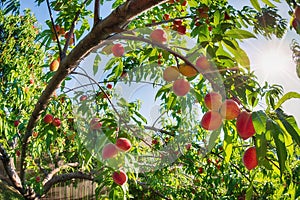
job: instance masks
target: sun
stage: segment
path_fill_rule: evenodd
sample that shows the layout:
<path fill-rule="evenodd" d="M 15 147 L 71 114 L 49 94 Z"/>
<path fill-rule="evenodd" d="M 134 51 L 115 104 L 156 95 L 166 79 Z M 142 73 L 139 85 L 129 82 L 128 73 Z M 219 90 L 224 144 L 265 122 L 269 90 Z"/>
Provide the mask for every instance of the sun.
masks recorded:
<path fill-rule="evenodd" d="M 254 50 L 252 59 L 254 64 L 253 69 L 260 80 L 261 81 L 266 81 L 272 83 L 276 83 L 280 84 L 287 81 L 287 79 L 292 78 L 294 71 L 294 63 L 292 57 L 292 52 L 288 45 L 282 41 L 266 41 L 255 48 L 251 49 Z"/>
<path fill-rule="evenodd" d="M 270 49 L 261 55 L 260 61 L 259 65 L 263 68 L 263 71 L 273 74 L 283 73 L 291 64 L 291 54 L 288 53 L 278 48 L 274 49 Z"/>

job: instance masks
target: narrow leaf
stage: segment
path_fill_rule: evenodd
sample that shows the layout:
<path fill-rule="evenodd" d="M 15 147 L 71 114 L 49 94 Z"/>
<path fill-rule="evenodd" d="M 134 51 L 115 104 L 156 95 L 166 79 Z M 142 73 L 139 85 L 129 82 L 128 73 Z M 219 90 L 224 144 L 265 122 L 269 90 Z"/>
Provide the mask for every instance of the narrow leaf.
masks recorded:
<path fill-rule="evenodd" d="M 227 36 L 232 37 L 230 38 L 240 39 L 255 38 L 257 37 L 252 33 L 248 31 L 244 30 L 236 29 L 232 29 L 225 32 L 226 37 Z"/>
<path fill-rule="evenodd" d="M 252 5 L 257 11 L 261 11 L 261 8 L 259 4 L 258 0 L 250 0 L 250 1 Z"/>
<path fill-rule="evenodd" d="M 277 109 L 278 108 L 286 101 L 293 98 L 300 98 L 300 94 L 296 92 L 289 92 L 285 94 L 278 102 L 275 106 L 274 109 Z"/>

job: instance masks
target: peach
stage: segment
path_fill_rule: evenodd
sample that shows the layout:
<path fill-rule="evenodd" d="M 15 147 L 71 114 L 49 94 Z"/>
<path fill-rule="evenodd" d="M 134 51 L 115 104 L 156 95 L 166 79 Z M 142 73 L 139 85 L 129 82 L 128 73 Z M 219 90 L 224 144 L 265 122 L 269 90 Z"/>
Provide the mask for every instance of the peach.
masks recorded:
<path fill-rule="evenodd" d="M 87 95 L 84 95 L 80 96 L 80 101 L 84 101 L 87 100 L 88 96 L 87 98 Z"/>
<path fill-rule="evenodd" d="M 242 159 L 243 163 L 248 170 L 250 170 L 256 167 L 258 164 L 256 149 L 255 147 L 249 147 L 244 153 L 244 154 Z"/>
<path fill-rule="evenodd" d="M 18 126 L 20 122 L 19 120 L 15 120 L 14 122 L 14 126 L 17 127 L 18 127 Z"/>
<path fill-rule="evenodd" d="M 167 40 L 167 35 L 164 30 L 160 29 L 158 29 L 154 30 L 150 35 L 150 38 L 154 41 L 158 43 L 161 43 L 162 44 L 166 42 Z"/>
<path fill-rule="evenodd" d="M 218 111 L 220 108 L 222 104 L 222 98 L 221 94 L 220 94 L 216 92 L 211 92 L 207 94 L 206 95 L 204 98 L 204 102 L 207 108 L 214 111 Z"/>
<path fill-rule="evenodd" d="M 189 65 L 183 64 L 179 66 L 179 72 L 183 75 L 189 78 L 190 77 L 196 76 L 198 73 L 198 71 L 196 69 Z"/>
<path fill-rule="evenodd" d="M 176 94 L 174 95 L 181 96 L 185 96 L 190 90 L 190 83 L 185 79 L 178 79 L 173 82 L 173 88 L 172 86 L 173 92 Z"/>
<path fill-rule="evenodd" d="M 98 130 L 102 127 L 102 123 L 101 123 L 99 118 L 93 118 L 90 122 L 90 128 L 93 130 Z"/>
<path fill-rule="evenodd" d="M 219 128 L 222 124 L 222 117 L 219 112 L 213 111 L 207 111 L 202 118 L 201 123 L 201 125 L 204 129 L 209 130 L 215 130 Z"/>
<path fill-rule="evenodd" d="M 299 20 L 300 20 L 300 7 L 298 6 L 297 5 L 294 11 L 294 14 L 293 14 L 296 19 Z"/>
<path fill-rule="evenodd" d="M 177 32 L 182 35 L 185 35 L 186 33 L 186 26 L 181 25 L 177 27 Z"/>
<path fill-rule="evenodd" d="M 238 105 L 235 100 L 230 99 L 226 99 L 228 100 L 225 100 L 222 104 L 220 108 L 220 113 L 223 118 L 227 120 L 232 120 L 236 118 L 237 118 L 240 113 L 240 109 Z"/>
<path fill-rule="evenodd" d="M 112 144 L 113 143 L 109 143 L 105 145 L 102 150 L 102 156 L 103 160 L 105 160 L 111 158 L 116 157 L 118 153 L 118 149 L 117 149 L 116 145 Z"/>
<path fill-rule="evenodd" d="M 168 82 L 171 82 L 176 80 L 176 78 L 177 80 L 180 74 L 178 68 L 174 66 L 169 66 L 171 67 L 167 67 L 163 72 L 163 79 Z"/>
<path fill-rule="evenodd" d="M 132 145 L 131 146 L 131 142 L 126 138 L 118 138 L 116 142 L 116 145 L 119 150 L 122 151 L 126 152 L 130 150 Z"/>
<path fill-rule="evenodd" d="M 237 118 L 236 125 L 237 131 L 241 138 L 244 140 L 248 139 L 248 138 L 253 136 L 255 133 L 255 131 L 252 119 L 252 115 L 251 113 L 246 111 L 242 111 Z"/>
<path fill-rule="evenodd" d="M 126 174 L 123 170 L 119 170 L 119 172 L 115 171 L 112 176 L 114 182 L 117 184 L 122 186 L 123 185 L 127 182 L 128 179 Z"/>
<path fill-rule="evenodd" d="M 55 60 L 53 60 L 50 64 L 50 71 L 57 71 L 58 68 L 60 63 L 56 58 Z"/>
<path fill-rule="evenodd" d="M 167 20 L 166 21 L 170 19 L 170 15 L 168 14 L 164 14 L 163 18 L 165 19 L 163 20 Z"/>
<path fill-rule="evenodd" d="M 47 124 L 48 124 L 52 123 L 53 119 L 53 116 L 50 114 L 46 114 L 44 117 L 43 121 Z"/>
<path fill-rule="evenodd" d="M 210 68 L 210 64 L 207 58 L 203 56 L 199 57 L 196 61 L 196 67 L 199 71 L 204 70 L 206 70 Z"/>
<path fill-rule="evenodd" d="M 52 122 L 53 125 L 57 127 L 59 127 L 61 124 L 61 122 L 59 118 L 54 118 Z"/>
<path fill-rule="evenodd" d="M 124 45 L 117 43 L 119 44 L 115 44 L 112 48 L 112 52 L 115 57 L 120 57 L 124 54 L 125 50 L 123 46 Z"/>

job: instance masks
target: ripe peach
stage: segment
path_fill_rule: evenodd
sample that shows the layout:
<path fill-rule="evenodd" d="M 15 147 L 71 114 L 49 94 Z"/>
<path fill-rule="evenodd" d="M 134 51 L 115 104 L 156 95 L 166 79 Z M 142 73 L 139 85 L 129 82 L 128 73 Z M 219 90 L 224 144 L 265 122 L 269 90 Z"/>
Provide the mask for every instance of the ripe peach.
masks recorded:
<path fill-rule="evenodd" d="M 299 20 L 300 20 L 300 7 L 298 6 L 297 5 L 294 11 L 294 14 L 293 14 L 296 19 Z"/>
<path fill-rule="evenodd" d="M 222 104 L 220 108 L 220 113 L 223 118 L 227 120 L 231 120 L 237 118 L 237 117 L 240 113 L 240 109 L 238 105 L 235 101 L 231 99 L 226 99 L 228 100 L 225 100 Z"/>
<path fill-rule="evenodd" d="M 119 185 L 124 185 L 127 181 L 128 179 L 126 174 L 123 170 L 119 170 L 119 172 L 115 171 L 112 176 L 114 182 Z"/>
<path fill-rule="evenodd" d="M 185 35 L 186 33 L 186 26 L 181 25 L 177 27 L 177 32 L 182 35 Z"/>
<path fill-rule="evenodd" d="M 220 94 L 216 92 L 211 92 L 207 94 L 206 95 L 204 98 L 204 102 L 207 108 L 214 111 L 218 111 L 222 104 L 222 98 L 221 94 Z"/>
<path fill-rule="evenodd" d="M 52 123 L 53 119 L 53 116 L 51 114 L 47 114 L 43 117 L 45 118 L 43 119 L 46 124 L 48 124 Z"/>
<path fill-rule="evenodd" d="M 176 94 L 174 95 L 181 96 L 185 96 L 190 90 L 190 83 L 185 79 L 178 79 L 173 82 L 173 88 L 172 86 L 173 92 Z"/>
<path fill-rule="evenodd" d="M 130 150 L 131 146 L 132 146 L 130 141 L 126 138 L 118 138 L 116 142 L 116 145 L 120 151 L 122 151 L 126 152 Z"/>
<path fill-rule="evenodd" d="M 87 95 L 83 95 L 80 97 L 80 101 L 84 101 L 87 100 Z"/>
<path fill-rule="evenodd" d="M 174 66 L 170 66 L 172 67 L 167 67 L 163 72 L 163 78 L 165 81 L 170 82 L 174 81 L 178 78 L 180 74 L 178 68 Z"/>
<path fill-rule="evenodd" d="M 112 84 L 108 84 L 105 86 L 109 89 L 112 89 L 113 85 L 112 87 Z"/>
<path fill-rule="evenodd" d="M 179 66 L 179 72 L 183 75 L 189 78 L 190 77 L 196 76 L 198 73 L 198 71 L 196 69 L 189 65 L 183 64 Z"/>
<path fill-rule="evenodd" d="M 161 44 L 166 42 L 167 40 L 167 35 L 164 30 L 161 29 L 157 29 L 155 30 L 150 34 L 150 38 L 154 41 L 158 43 L 162 43 Z"/>
<path fill-rule="evenodd" d="M 210 68 L 210 64 L 207 58 L 203 56 L 199 57 L 196 61 L 196 67 L 199 71 L 208 69 Z"/>
<path fill-rule="evenodd" d="M 243 157 L 242 159 L 243 163 L 248 170 L 250 170 L 256 167 L 258 164 L 256 149 L 255 147 L 249 147 L 244 153 Z"/>
<path fill-rule="evenodd" d="M 253 124 L 252 118 L 252 114 L 251 113 L 246 111 L 242 111 L 237 118 L 236 125 L 237 131 L 240 136 L 244 141 L 255 134 L 255 130 Z"/>
<path fill-rule="evenodd" d="M 53 125 L 57 127 L 59 127 L 61 124 L 61 122 L 59 118 L 54 118 L 52 122 Z"/>
<path fill-rule="evenodd" d="M 14 122 L 14 126 L 17 127 L 19 125 L 20 121 L 19 120 L 15 120 Z"/>
<path fill-rule="evenodd" d="M 222 118 L 220 114 L 218 112 L 214 111 L 207 111 L 209 112 L 205 113 L 203 117 L 202 116 L 201 125 L 202 127 L 207 130 L 215 130 L 219 128 L 222 124 Z"/>
<path fill-rule="evenodd" d="M 21 154 L 20 150 L 17 150 L 16 153 L 17 156 L 19 157 Z"/>
<path fill-rule="evenodd" d="M 90 128 L 93 130 L 97 130 L 101 129 L 102 125 L 102 123 L 101 123 L 99 118 L 93 118 L 90 122 Z"/>
<path fill-rule="evenodd" d="M 50 64 L 50 71 L 57 71 L 58 68 L 60 63 L 56 58 L 55 60 L 53 60 Z"/>
<path fill-rule="evenodd" d="M 103 147 L 102 152 L 102 156 L 103 160 L 105 160 L 111 158 L 116 157 L 118 153 L 118 149 L 117 149 L 116 145 L 115 145 L 111 143 L 110 143 L 108 144 L 107 144 Z"/>
<path fill-rule="evenodd" d="M 112 48 L 112 52 L 115 57 L 120 57 L 124 54 L 125 50 L 122 44 L 116 43 L 118 44 L 115 44 Z"/>
<path fill-rule="evenodd" d="M 167 20 L 166 21 L 170 19 L 170 15 L 168 14 L 164 14 L 163 18 L 165 19 L 163 20 Z"/>
<path fill-rule="evenodd" d="M 182 24 L 182 19 L 175 19 L 173 22 L 174 25 L 177 26 L 181 26 Z"/>

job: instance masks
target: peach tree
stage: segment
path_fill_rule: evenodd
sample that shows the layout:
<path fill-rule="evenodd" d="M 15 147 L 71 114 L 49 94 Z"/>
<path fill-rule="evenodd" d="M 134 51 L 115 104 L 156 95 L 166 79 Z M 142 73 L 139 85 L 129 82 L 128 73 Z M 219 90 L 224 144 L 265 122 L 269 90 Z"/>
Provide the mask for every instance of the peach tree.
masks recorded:
<path fill-rule="evenodd" d="M 0 156 L 5 174 L 0 176 L 1 180 L 12 187 L 26 199 L 41 199 L 57 183 L 83 179 L 97 183 L 96 198 L 123 199 L 131 198 L 142 199 L 235 199 L 280 198 L 295 199 L 300 196 L 299 179 L 300 131 L 295 118 L 282 109 L 283 103 L 292 98 L 299 98 L 300 94 L 295 92 L 285 93 L 280 85 L 260 84 L 251 66 L 247 53 L 240 46 L 241 42 L 261 36 L 269 39 L 274 36 L 281 39 L 288 28 L 298 31 L 300 12 L 296 1 L 286 1 L 291 19 L 283 19 L 278 13 L 275 0 L 251 0 L 249 5 L 237 10 L 225 0 L 212 1 L 208 0 L 122 0 L 112 1 L 35 0 L 35 6 L 46 5 L 49 20 L 38 22 L 30 10 L 20 12 L 20 2 L 16 0 L 2 1 L 0 16 L 0 84 L 1 88 L 0 103 Z M 109 5 L 114 10 L 106 17 L 102 19 L 101 14 Z M 298 43 L 293 43 L 294 58 L 297 62 Z"/>

